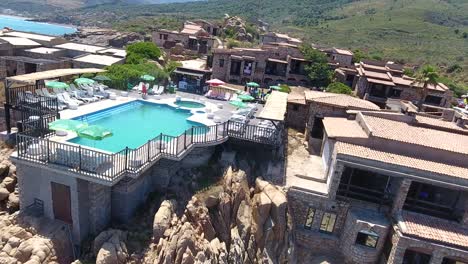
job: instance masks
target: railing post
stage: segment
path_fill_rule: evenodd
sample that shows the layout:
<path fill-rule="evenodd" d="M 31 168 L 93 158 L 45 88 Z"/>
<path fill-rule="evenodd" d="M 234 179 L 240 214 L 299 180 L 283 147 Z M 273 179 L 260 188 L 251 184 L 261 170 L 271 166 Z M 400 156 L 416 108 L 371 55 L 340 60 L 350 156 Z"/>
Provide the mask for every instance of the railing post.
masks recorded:
<path fill-rule="evenodd" d="M 48 137 L 47 139 L 47 146 L 46 144 L 47 150 L 47 163 L 50 163 L 50 141 Z"/>
<path fill-rule="evenodd" d="M 129 151 L 128 145 L 125 150 L 125 169 L 127 172 L 128 168 L 128 149 Z"/>
<path fill-rule="evenodd" d="M 161 132 L 160 137 L 160 142 L 159 140 L 160 143 L 160 147 L 159 145 L 160 154 L 162 151 L 162 145 L 163 135 Z"/>
<path fill-rule="evenodd" d="M 215 141 L 219 140 L 218 139 L 218 124 L 216 125 L 215 136 Z"/>
<path fill-rule="evenodd" d="M 185 130 L 184 133 L 184 149 L 187 149 L 186 139 L 187 137 L 187 130 Z"/>
<path fill-rule="evenodd" d="M 82 149 L 80 144 L 79 147 L 79 169 L 78 167 L 79 171 L 81 171 L 82 163 Z"/>
<path fill-rule="evenodd" d="M 194 127 L 192 125 L 191 130 L 191 141 L 193 145 L 193 131 Z"/>
<path fill-rule="evenodd" d="M 150 150 L 151 140 L 148 140 L 147 146 L 148 150 L 148 162 L 150 162 Z"/>

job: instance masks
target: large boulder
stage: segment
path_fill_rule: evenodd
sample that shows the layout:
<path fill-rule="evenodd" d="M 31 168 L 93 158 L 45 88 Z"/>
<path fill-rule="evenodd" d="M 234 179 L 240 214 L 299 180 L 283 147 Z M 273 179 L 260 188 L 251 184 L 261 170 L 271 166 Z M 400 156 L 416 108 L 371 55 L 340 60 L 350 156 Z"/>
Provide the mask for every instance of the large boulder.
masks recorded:
<path fill-rule="evenodd" d="M 110 229 L 100 233 L 95 239 L 93 246 L 93 252 L 97 255 L 96 262 L 98 264 L 123 264 L 127 262 L 128 254 L 127 248 L 125 244 L 127 233 L 120 230 Z"/>
<path fill-rule="evenodd" d="M 175 211 L 175 202 L 166 200 L 162 202 L 160 207 L 156 213 L 154 218 L 153 225 L 153 238 L 155 242 L 158 242 L 160 238 L 164 235 L 164 232 L 170 227 L 172 218 Z"/>
<path fill-rule="evenodd" d="M 20 209 L 19 208 L 20 203 L 18 193 L 14 192 L 10 194 L 9 193 L 7 204 L 7 208 L 9 211 L 11 213 L 16 211 Z"/>
<path fill-rule="evenodd" d="M 4 178 L 1 184 L 1 186 L 4 186 L 9 192 L 13 192 L 15 188 L 16 182 L 16 178 L 14 178 L 9 176 Z"/>
<path fill-rule="evenodd" d="M 263 235 L 264 225 L 270 214 L 271 205 L 271 201 L 265 193 L 261 192 L 254 195 L 252 201 L 252 231 L 258 244 L 259 248 L 263 248 L 264 245 L 263 240 L 264 242 Z"/>
<path fill-rule="evenodd" d="M 107 242 L 105 242 L 102 246 L 98 253 L 96 261 L 96 264 L 115 264 L 119 263 L 116 250 L 114 244 Z"/>
<path fill-rule="evenodd" d="M 9 197 L 10 193 L 6 188 L 0 188 L 0 201 L 4 201 L 5 200 Z"/>

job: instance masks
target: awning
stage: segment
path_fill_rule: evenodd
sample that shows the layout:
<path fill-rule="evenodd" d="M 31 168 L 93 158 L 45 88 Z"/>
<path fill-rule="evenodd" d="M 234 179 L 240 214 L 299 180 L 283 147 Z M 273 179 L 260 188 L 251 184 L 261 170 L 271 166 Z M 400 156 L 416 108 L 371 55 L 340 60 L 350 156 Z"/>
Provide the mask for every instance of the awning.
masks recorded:
<path fill-rule="evenodd" d="M 275 59 L 268 58 L 267 60 L 273 62 L 285 64 L 288 64 L 288 62 L 286 61 Z"/>
<path fill-rule="evenodd" d="M 259 119 L 265 119 L 273 121 L 284 121 L 287 108 L 288 94 L 286 93 L 281 92 L 277 91 L 273 91 L 269 96 L 265 105 L 262 110 L 258 116 Z"/>
<path fill-rule="evenodd" d="M 242 56 L 232 55 L 229 57 L 232 59 L 242 60 L 244 58 Z"/>
<path fill-rule="evenodd" d="M 105 70 L 94 68 L 87 68 L 83 69 L 59 69 L 39 72 L 28 74 L 14 76 L 5 78 L 7 82 L 14 82 L 26 84 L 33 84 L 37 81 L 41 80 L 52 79 L 73 75 L 78 75 L 88 73 L 99 73 L 106 72 Z"/>
<path fill-rule="evenodd" d="M 307 60 L 302 58 L 292 57 L 289 58 L 292 60 L 294 60 L 307 62 Z"/>
<path fill-rule="evenodd" d="M 185 75 L 193 76 L 201 78 L 205 75 L 201 73 L 196 73 L 188 71 L 180 70 L 181 69 L 177 69 L 173 72 L 175 73 Z"/>
<path fill-rule="evenodd" d="M 250 56 L 243 56 L 241 57 L 245 60 L 254 60 L 257 58 Z"/>
<path fill-rule="evenodd" d="M 394 86 L 396 85 L 392 82 L 387 81 L 383 80 L 368 78 L 367 77 L 367 81 L 371 83 L 381 84 L 389 86 Z"/>

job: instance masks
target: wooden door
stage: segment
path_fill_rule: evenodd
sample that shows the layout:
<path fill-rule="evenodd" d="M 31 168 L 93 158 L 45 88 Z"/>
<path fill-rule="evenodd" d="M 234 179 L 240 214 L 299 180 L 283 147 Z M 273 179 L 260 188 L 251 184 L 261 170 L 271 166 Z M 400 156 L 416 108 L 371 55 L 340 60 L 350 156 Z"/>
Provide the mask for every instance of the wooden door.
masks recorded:
<path fill-rule="evenodd" d="M 53 209 L 55 219 L 57 219 L 72 224 L 71 208 L 71 204 L 70 187 L 59 183 L 51 182 L 52 195 Z"/>

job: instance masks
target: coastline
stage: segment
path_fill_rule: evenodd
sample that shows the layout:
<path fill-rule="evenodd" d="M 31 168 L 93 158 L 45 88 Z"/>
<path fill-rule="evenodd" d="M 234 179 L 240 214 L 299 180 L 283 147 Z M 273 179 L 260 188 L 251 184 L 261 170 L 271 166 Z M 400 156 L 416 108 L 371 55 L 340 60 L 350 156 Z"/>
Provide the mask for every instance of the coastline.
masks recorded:
<path fill-rule="evenodd" d="M 71 24 L 64 24 L 52 22 L 44 21 L 38 21 L 37 18 L 25 17 L 20 16 L 16 15 L 12 15 L 2 14 L 0 12 L 0 17 L 13 18 L 26 21 L 37 23 L 47 24 L 59 26 L 69 28 L 75 29 L 77 33 L 79 31 L 79 27 Z"/>

